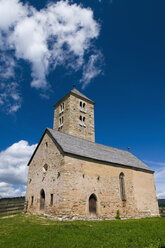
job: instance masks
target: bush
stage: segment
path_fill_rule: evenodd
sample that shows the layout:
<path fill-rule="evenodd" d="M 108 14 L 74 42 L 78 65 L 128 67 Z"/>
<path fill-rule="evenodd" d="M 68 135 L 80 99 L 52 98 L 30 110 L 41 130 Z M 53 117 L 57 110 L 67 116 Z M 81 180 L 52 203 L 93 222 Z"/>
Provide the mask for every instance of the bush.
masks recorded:
<path fill-rule="evenodd" d="M 120 216 L 120 212 L 121 211 L 117 210 L 116 215 L 116 219 L 121 219 Z"/>

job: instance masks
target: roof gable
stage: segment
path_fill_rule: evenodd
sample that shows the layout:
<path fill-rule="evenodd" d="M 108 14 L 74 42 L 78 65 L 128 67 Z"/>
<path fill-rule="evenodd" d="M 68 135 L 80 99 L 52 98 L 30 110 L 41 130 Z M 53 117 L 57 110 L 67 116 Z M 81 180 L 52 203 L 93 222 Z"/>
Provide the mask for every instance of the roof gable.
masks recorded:
<path fill-rule="evenodd" d="M 47 127 L 43 134 L 38 144 L 31 157 L 27 165 L 29 166 L 38 149 L 46 133 L 47 134 L 48 134 L 50 138 L 51 138 L 56 147 L 57 147 L 61 154 L 64 154 L 64 152 L 61 146 L 60 147 L 60 143 L 59 145 L 49 131 L 49 130 Z"/>

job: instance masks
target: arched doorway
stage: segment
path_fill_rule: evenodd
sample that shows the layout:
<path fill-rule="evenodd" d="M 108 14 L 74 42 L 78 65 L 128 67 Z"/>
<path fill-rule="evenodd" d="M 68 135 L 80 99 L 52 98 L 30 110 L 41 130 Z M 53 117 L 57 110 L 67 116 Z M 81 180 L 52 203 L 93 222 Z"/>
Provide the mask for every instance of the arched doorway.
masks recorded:
<path fill-rule="evenodd" d="M 40 212 L 44 212 L 45 200 L 45 193 L 43 189 L 42 189 L 40 193 Z"/>
<path fill-rule="evenodd" d="M 89 198 L 89 214 L 92 216 L 96 216 L 97 212 L 97 198 L 95 194 L 92 194 Z"/>

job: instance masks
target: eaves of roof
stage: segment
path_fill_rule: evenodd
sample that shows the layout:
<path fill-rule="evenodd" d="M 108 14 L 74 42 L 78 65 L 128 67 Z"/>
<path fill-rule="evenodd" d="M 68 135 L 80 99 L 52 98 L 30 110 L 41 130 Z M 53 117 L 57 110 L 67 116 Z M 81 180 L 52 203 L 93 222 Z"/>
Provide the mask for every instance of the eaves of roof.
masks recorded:
<path fill-rule="evenodd" d="M 124 150 L 119 149 L 106 146 L 95 143 L 67 134 L 48 128 L 47 127 L 39 142 L 28 164 L 29 165 L 33 158 L 46 132 L 51 137 L 57 147 L 63 155 L 72 155 L 81 158 L 93 160 L 104 163 L 133 169 L 138 170 L 146 171 L 152 173 L 154 173 L 154 171 L 137 158 L 131 153 Z"/>

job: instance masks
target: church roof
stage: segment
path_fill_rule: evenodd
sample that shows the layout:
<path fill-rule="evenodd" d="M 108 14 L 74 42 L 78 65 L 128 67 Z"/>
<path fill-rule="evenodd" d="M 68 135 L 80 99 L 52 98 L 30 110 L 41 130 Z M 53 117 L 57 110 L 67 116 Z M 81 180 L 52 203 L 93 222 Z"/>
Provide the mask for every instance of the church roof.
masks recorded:
<path fill-rule="evenodd" d="M 63 132 L 56 131 L 53 129 L 47 128 L 46 131 L 47 131 L 62 150 L 64 153 L 69 154 L 75 155 L 99 161 L 111 163 L 115 164 L 119 166 L 121 165 L 141 170 L 149 171 L 153 173 L 154 171 L 137 158 L 131 153 L 127 151 L 107 146 L 103 145 L 93 142 L 74 136 L 62 133 Z"/>

